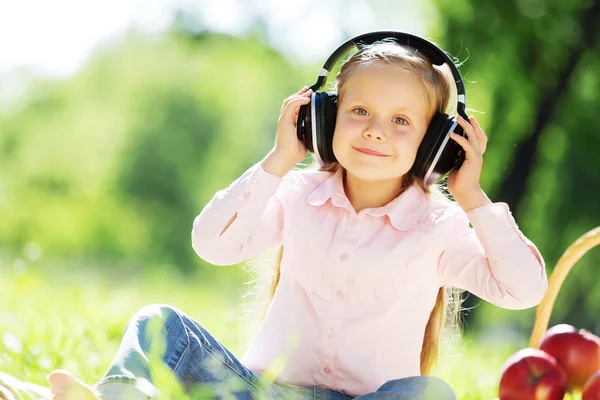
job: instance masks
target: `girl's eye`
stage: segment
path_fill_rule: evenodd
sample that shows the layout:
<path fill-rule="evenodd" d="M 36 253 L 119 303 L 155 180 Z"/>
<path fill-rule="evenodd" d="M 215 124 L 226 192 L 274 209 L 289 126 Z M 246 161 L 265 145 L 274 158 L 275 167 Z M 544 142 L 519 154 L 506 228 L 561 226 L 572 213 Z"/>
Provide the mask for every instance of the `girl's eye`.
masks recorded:
<path fill-rule="evenodd" d="M 360 108 L 355 108 L 353 111 L 359 115 L 368 115 L 368 113 L 365 109 L 358 107 Z"/>
<path fill-rule="evenodd" d="M 401 117 L 397 117 L 393 119 L 394 122 L 403 125 L 408 125 L 408 121 L 405 119 Z"/>

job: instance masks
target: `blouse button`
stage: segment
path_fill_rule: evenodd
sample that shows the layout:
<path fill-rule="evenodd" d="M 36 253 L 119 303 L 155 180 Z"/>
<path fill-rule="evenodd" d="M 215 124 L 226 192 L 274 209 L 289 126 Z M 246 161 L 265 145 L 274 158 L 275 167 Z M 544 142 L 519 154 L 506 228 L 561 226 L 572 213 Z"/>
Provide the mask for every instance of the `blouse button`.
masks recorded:
<path fill-rule="evenodd" d="M 334 337 L 336 333 L 335 334 L 335 330 L 331 329 L 330 329 L 327 334 L 328 339 L 329 338 L 333 338 Z"/>
<path fill-rule="evenodd" d="M 355 227 L 357 226 L 359 222 L 358 218 L 355 217 L 351 219 L 350 224 L 351 227 Z"/>
<path fill-rule="evenodd" d="M 332 371 L 330 367 L 326 366 L 324 369 L 324 371 L 326 374 L 330 374 Z"/>
<path fill-rule="evenodd" d="M 335 298 L 340 301 L 343 300 L 344 296 L 344 295 L 341 291 L 337 291 L 335 295 Z"/>
<path fill-rule="evenodd" d="M 349 257 L 347 253 L 343 253 L 342 255 L 341 253 L 340 260 L 343 262 L 347 261 Z"/>
<path fill-rule="evenodd" d="M 256 185 L 260 185 L 261 182 L 260 179 L 256 178 L 255 177 L 252 181 L 252 183 Z"/>
<path fill-rule="evenodd" d="M 247 192 L 245 194 L 244 192 L 244 197 L 246 200 L 250 199 L 251 195 L 251 193 Z"/>

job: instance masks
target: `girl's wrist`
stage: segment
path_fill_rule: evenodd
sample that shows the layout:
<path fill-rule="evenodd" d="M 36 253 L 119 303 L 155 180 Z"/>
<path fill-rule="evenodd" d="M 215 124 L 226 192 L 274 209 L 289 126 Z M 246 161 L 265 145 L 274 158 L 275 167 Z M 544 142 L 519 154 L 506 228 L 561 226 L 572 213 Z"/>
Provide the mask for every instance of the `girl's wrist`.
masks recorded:
<path fill-rule="evenodd" d="M 464 211 L 466 213 L 476 208 L 492 203 L 491 201 L 485 193 L 480 187 L 479 187 L 459 193 L 453 194 L 454 198 Z"/>
<path fill-rule="evenodd" d="M 295 165 L 290 162 L 289 157 L 280 153 L 274 148 L 261 162 L 261 166 L 265 172 L 278 176 L 282 177 L 288 173 Z"/>

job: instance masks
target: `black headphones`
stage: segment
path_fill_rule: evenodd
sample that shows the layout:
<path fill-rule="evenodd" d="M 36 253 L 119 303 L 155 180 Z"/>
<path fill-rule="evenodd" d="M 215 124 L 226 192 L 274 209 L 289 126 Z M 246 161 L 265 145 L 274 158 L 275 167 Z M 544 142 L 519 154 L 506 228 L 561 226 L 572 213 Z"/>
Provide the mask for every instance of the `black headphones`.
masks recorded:
<path fill-rule="evenodd" d="M 332 53 L 325 63 L 315 84 L 310 87 L 313 91 L 310 104 L 302 105 L 299 110 L 297 124 L 297 137 L 306 147 L 320 165 L 337 161 L 332 148 L 333 137 L 337 113 L 337 93 L 317 92 L 324 84 L 331 68 L 342 54 L 346 53 L 352 46 L 359 47 L 369 45 L 381 40 L 390 38 L 399 44 L 420 51 L 435 65 L 447 64 L 450 68 L 457 87 L 458 100 L 457 113 L 468 120 L 465 110 L 466 104 L 466 96 L 463 81 L 457 67 L 445 52 L 433 43 L 421 37 L 406 33 L 391 31 L 378 31 L 357 36 L 345 42 Z M 462 147 L 447 135 L 452 131 L 460 135 L 466 136 L 454 117 L 444 113 L 437 113 L 432 119 L 418 150 L 412 169 L 413 173 L 429 186 L 440 181 L 453 169 L 459 169 L 465 157 Z"/>

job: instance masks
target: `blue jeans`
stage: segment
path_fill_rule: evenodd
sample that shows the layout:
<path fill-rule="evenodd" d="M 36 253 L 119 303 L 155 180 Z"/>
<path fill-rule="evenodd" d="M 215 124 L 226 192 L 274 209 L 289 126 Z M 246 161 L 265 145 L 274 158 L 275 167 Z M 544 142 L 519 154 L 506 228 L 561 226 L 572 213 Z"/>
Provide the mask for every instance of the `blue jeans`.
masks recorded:
<path fill-rule="evenodd" d="M 126 327 L 122 342 L 112 363 L 104 377 L 93 388 L 103 400 L 133 400 L 150 399 L 158 392 L 155 371 L 156 363 L 152 364 L 151 359 L 156 356 L 169 376 L 173 375 L 192 398 L 207 399 L 226 399 L 249 400 L 255 399 L 326 400 L 349 400 L 350 396 L 320 387 L 296 387 L 276 383 L 248 369 L 228 350 L 199 324 L 175 308 L 167 305 L 149 305 L 137 312 Z M 391 399 L 404 400 L 456 400 L 455 395 L 449 385 L 439 378 L 416 376 L 387 382 L 375 392 L 366 394 L 355 398 L 361 400 Z M 160 331 L 164 340 L 151 340 Z"/>

